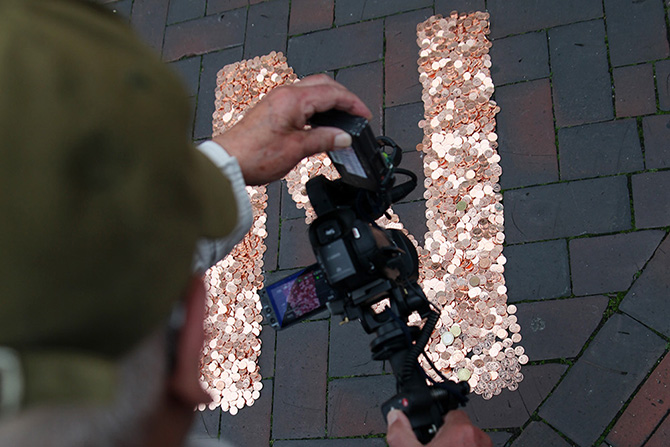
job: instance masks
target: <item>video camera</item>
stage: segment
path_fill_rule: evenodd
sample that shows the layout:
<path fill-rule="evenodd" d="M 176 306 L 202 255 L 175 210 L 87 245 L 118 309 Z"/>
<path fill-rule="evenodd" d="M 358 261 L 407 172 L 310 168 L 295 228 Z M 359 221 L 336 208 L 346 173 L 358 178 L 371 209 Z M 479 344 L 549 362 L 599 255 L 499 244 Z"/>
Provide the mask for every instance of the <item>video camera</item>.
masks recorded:
<path fill-rule="evenodd" d="M 422 355 L 439 318 L 439 312 L 427 299 L 417 282 L 419 273 L 417 252 L 408 237 L 399 230 L 381 228 L 374 222 L 385 213 L 390 205 L 402 199 L 416 187 L 417 177 L 413 172 L 398 167 L 403 152 L 390 138 L 374 136 L 366 119 L 340 111 L 333 110 L 315 114 L 309 122 L 312 127 L 326 126 L 339 128 L 352 135 L 352 147 L 327 153 L 342 177 L 331 182 L 321 175 L 313 178 L 306 183 L 306 190 L 317 217 L 309 229 L 309 239 L 318 262 L 259 291 L 265 318 L 277 331 L 303 320 L 327 307 L 332 314 L 343 315 L 346 320 L 359 320 L 367 333 L 375 333 L 376 337 L 371 343 L 372 359 L 389 361 L 396 379 L 397 394 L 382 405 L 383 417 L 392 409 L 400 409 L 407 415 L 419 440 L 427 444 L 442 424 L 444 414 L 466 403 L 469 390 L 467 382 L 455 383 L 447 380 L 432 363 L 428 356 L 424 357 L 442 381 L 434 381 L 420 366 L 418 356 Z M 424 321 L 422 328 L 407 325 L 409 316 L 416 311 Z M 403 183 L 395 185 L 398 173 L 409 179 Z M 377 305 L 388 298 L 388 306 Z"/>

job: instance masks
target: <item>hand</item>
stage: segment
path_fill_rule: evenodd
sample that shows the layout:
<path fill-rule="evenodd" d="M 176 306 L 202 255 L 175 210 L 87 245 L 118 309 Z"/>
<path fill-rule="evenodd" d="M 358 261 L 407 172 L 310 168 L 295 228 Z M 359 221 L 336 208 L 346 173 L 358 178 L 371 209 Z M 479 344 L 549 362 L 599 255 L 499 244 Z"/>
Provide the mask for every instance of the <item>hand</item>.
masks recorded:
<path fill-rule="evenodd" d="M 465 412 L 458 410 L 452 410 L 444 417 L 444 423 L 430 443 L 426 446 L 433 447 L 491 447 L 492 443 L 489 437 L 483 432 L 472 424 Z M 392 410 L 388 415 L 387 419 L 389 424 L 387 434 L 387 441 L 390 447 L 419 447 L 423 445 L 417 439 L 411 427 L 410 421 L 402 411 L 398 410 Z"/>
<path fill-rule="evenodd" d="M 219 144 L 231 155 L 237 158 L 247 185 L 265 184 L 281 178 L 305 157 L 335 148 L 345 148 L 351 144 L 351 136 L 339 129 L 324 127 L 306 130 L 304 128 L 308 119 L 316 112 L 323 112 L 334 108 L 370 119 L 371 113 L 361 100 L 343 86 L 325 75 L 317 75 L 308 77 L 293 85 L 282 86 L 275 89 L 263 98 L 256 106 L 249 110 L 241 121 L 223 134 L 212 139 Z"/>

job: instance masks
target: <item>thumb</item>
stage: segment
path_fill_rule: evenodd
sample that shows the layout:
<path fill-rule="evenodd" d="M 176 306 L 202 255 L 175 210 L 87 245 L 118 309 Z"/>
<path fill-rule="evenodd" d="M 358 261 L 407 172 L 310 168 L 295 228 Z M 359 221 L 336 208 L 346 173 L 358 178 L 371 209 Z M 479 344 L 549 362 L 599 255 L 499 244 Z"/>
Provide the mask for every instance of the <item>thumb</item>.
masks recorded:
<path fill-rule="evenodd" d="M 387 416 L 388 425 L 387 436 L 387 441 L 390 447 L 421 447 L 421 445 L 417 439 L 412 429 L 410 421 L 402 411 L 398 410 L 391 410 Z"/>
<path fill-rule="evenodd" d="M 351 135 L 339 129 L 330 127 L 319 127 L 304 131 L 302 144 L 304 151 L 304 156 L 309 156 L 320 152 L 329 151 L 335 149 L 342 149 L 351 146 L 352 142 Z"/>

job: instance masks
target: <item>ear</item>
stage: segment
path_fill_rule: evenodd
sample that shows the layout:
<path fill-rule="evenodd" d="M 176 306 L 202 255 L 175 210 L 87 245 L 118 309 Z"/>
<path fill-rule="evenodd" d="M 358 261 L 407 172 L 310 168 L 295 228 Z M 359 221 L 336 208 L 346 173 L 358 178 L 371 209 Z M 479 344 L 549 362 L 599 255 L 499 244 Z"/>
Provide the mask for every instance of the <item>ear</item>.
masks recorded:
<path fill-rule="evenodd" d="M 184 404 L 192 408 L 201 403 L 211 403 L 211 398 L 203 389 L 200 384 L 200 363 L 204 337 L 203 323 L 205 315 L 206 291 L 201 277 L 193 275 L 190 280 L 184 299 L 185 321 L 177 339 L 175 367 L 172 376 L 169 380 L 169 387 L 172 395 Z"/>

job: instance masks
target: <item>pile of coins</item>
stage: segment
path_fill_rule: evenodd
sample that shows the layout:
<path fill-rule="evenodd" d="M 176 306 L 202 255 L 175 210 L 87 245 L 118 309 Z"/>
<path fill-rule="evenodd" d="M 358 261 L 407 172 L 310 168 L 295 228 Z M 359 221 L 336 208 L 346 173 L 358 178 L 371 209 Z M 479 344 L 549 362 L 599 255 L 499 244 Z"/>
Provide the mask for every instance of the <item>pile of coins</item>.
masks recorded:
<path fill-rule="evenodd" d="M 210 409 L 218 407 L 234 415 L 243 407 L 252 405 L 257 398 L 262 387 L 261 378 L 257 363 L 261 348 L 260 335 L 262 318 L 261 307 L 257 291 L 263 286 L 263 255 L 265 251 L 267 194 L 265 186 L 247 187 L 253 211 L 253 222 L 251 230 L 229 255 L 206 272 L 205 279 L 208 291 L 205 325 L 205 342 L 201 366 L 201 382 L 212 398 Z M 254 105 L 273 88 L 286 83 L 291 83 L 297 78 L 281 53 L 272 52 L 268 55 L 228 65 L 218 72 L 215 107 L 213 122 L 214 136 L 222 133 L 240 120 L 246 110 Z"/>
<path fill-rule="evenodd" d="M 489 29 L 488 14 L 480 12 L 467 15 L 453 12 L 449 17 L 434 16 L 417 26 L 417 42 L 420 48 L 419 69 L 425 119 L 418 124 L 425 131 L 423 140 L 416 149 L 424 152 L 425 196 L 427 201 L 425 246 L 420 250 L 422 286 L 428 298 L 441 309 L 441 317 L 428 346 L 428 357 L 449 380 L 468 381 L 474 392 L 488 399 L 506 389 L 515 390 L 523 377 L 519 368 L 529 360 L 522 346 L 513 346 L 522 339 L 514 305 L 507 306 L 507 291 L 503 274 L 506 260 L 502 253 L 502 244 L 505 238 L 502 199 L 498 182 L 502 171 L 498 164 L 500 157 L 496 152 L 495 115 L 500 109 L 491 98 L 494 88 L 490 75 L 491 60 L 488 51 L 491 45 L 486 37 Z"/>

